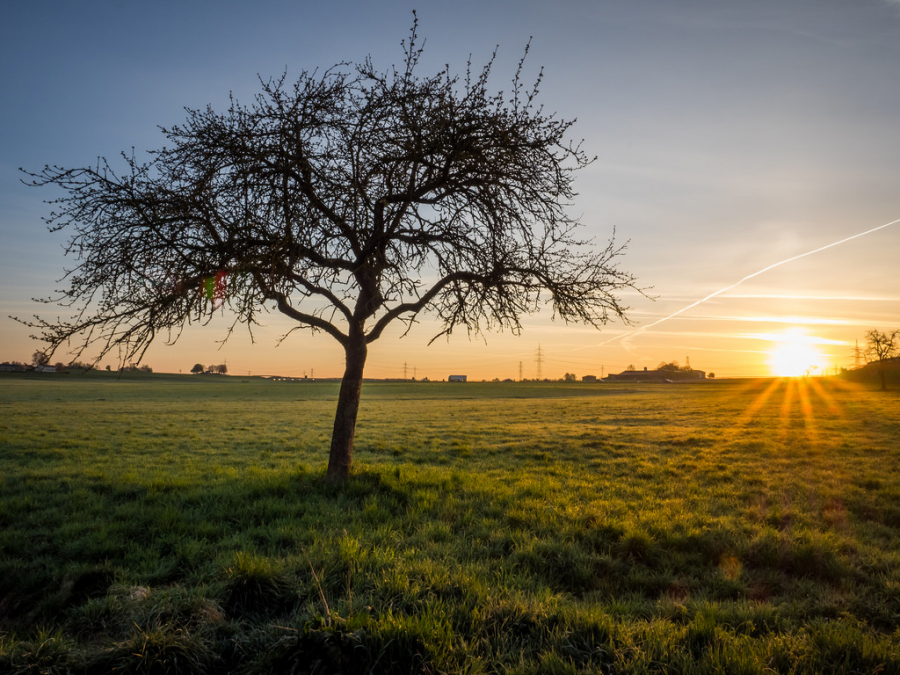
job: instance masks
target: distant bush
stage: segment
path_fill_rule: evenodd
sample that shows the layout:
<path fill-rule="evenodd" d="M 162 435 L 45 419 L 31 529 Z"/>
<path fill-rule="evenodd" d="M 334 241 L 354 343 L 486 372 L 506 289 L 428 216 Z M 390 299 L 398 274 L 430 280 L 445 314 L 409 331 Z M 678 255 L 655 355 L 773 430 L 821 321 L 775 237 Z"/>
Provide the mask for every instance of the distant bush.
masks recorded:
<path fill-rule="evenodd" d="M 880 385 L 880 374 L 879 370 L 880 366 L 878 362 L 871 362 L 860 368 L 846 370 L 841 373 L 841 377 L 849 381 L 870 385 Z M 889 360 L 885 361 L 884 366 L 885 379 L 888 386 L 900 386 L 900 358 L 894 358 Z"/>

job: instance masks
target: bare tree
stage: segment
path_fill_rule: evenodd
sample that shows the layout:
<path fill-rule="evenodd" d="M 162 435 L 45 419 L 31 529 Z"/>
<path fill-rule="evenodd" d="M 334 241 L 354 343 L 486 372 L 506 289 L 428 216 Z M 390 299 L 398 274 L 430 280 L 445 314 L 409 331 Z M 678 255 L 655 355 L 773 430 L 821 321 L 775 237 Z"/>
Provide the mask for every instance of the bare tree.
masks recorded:
<path fill-rule="evenodd" d="M 882 390 L 886 390 L 886 366 L 885 362 L 896 355 L 900 349 L 900 329 L 889 333 L 883 333 L 877 330 L 871 330 L 866 333 L 867 346 L 866 351 L 866 356 L 878 362 L 878 366 Z"/>
<path fill-rule="evenodd" d="M 499 327 L 519 333 L 521 317 L 550 301 L 554 317 L 599 326 L 614 318 L 627 320 L 617 292 L 634 286 L 634 277 L 618 269 L 616 258 L 624 251 L 611 240 L 598 250 L 576 236 L 577 220 L 570 215 L 574 173 L 592 160 L 566 137 L 572 123 L 546 113 L 535 102 L 541 77 L 531 89 L 522 86 L 522 58 L 508 94 L 487 91 L 493 58 L 481 69 L 468 68 L 462 79 L 445 69 L 426 78 L 416 74 L 421 55 L 414 22 L 402 65 L 381 73 L 370 63 L 340 64 L 324 72 L 303 72 L 293 85 L 283 77 L 265 82 L 251 106 L 232 101 L 227 111 L 189 110 L 185 124 L 162 129 L 168 143 L 145 163 L 123 154 L 126 172 L 118 174 L 105 159 L 88 168 L 47 167 L 29 175 L 31 184 L 59 186 L 65 194 L 46 221 L 52 230 L 73 229 L 67 251 L 79 258 L 59 301 L 76 309 L 69 321 L 29 320 L 52 350 L 74 339 L 83 349 L 119 350 L 125 361 L 140 357 L 158 335 L 173 343 L 189 323 L 206 323 L 221 304 L 233 311 L 232 330 L 243 323 L 251 332 L 261 313 L 274 308 L 297 322 L 297 326 L 327 333 L 344 347 L 346 364 L 335 416 L 327 479 L 340 482 L 349 476 L 362 377 L 369 347 L 393 321 L 404 322 L 407 331 L 424 311 L 438 319 L 437 338 L 463 326 L 470 334 Z"/>

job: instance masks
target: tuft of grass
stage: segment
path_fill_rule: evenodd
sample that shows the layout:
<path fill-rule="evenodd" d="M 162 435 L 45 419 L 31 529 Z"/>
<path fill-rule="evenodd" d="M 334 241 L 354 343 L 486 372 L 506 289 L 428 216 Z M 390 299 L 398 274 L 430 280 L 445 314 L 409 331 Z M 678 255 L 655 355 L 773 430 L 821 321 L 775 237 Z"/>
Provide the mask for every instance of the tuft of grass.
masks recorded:
<path fill-rule="evenodd" d="M 283 610 L 298 599 L 293 592 L 295 588 L 282 564 L 265 557 L 239 550 L 234 555 L 232 564 L 225 568 L 225 599 L 224 606 L 227 613 L 232 616 L 244 614 L 273 614 Z"/>
<path fill-rule="evenodd" d="M 67 675 L 79 665 L 79 656 L 76 642 L 68 637 L 59 629 L 40 627 L 35 630 L 32 638 L 18 641 L 15 637 L 0 635 L 0 672 L 9 673 L 13 675 Z"/>
<path fill-rule="evenodd" d="M 169 625 L 157 624 L 150 626 L 141 626 L 134 624 L 131 636 L 94 660 L 89 666 L 89 670 L 139 675 L 198 675 L 211 672 L 217 660 L 209 640 L 200 634 L 191 632 L 184 628 L 175 628 Z"/>

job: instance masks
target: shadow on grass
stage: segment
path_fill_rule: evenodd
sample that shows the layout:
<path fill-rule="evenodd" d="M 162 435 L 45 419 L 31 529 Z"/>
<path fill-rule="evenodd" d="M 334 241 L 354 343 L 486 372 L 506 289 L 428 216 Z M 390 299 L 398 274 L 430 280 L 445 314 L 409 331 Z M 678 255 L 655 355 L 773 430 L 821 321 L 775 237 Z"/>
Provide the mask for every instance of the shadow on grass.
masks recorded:
<path fill-rule="evenodd" d="M 169 482 L 114 484 L 94 477 L 58 478 L 48 475 L 8 483 L 0 511 L 2 556 L 0 560 L 0 630 L 26 619 L 28 623 L 51 619 L 70 606 L 104 595 L 113 584 L 148 584 L 199 583 L 221 575 L 222 569 L 243 569 L 232 560 L 237 553 L 278 558 L 293 555 L 314 544 L 324 528 L 340 530 L 359 521 L 402 518 L 409 496 L 390 476 L 362 471 L 340 487 L 324 483 L 323 476 L 299 469 L 291 474 L 262 474 L 198 484 L 184 484 L 175 477 Z M 234 602 L 245 609 L 253 603 L 246 589 L 235 594 L 245 598 Z M 247 560 L 249 567 L 249 580 L 256 574 Z"/>
<path fill-rule="evenodd" d="M 513 667 L 517 661 L 548 665 L 555 658 L 596 670 L 606 663 L 596 650 L 651 657 L 655 648 L 699 663 L 710 649 L 726 649 L 733 656 L 746 652 L 748 634 L 760 641 L 761 659 L 785 640 L 799 640 L 797 651 L 777 656 L 793 668 L 804 653 L 800 634 L 810 616 L 836 621 L 852 610 L 859 624 L 849 633 L 826 623 L 803 639 L 822 642 L 834 653 L 866 639 L 875 646 L 849 655 L 854 664 L 876 668 L 888 653 L 869 627 L 890 629 L 891 616 L 900 615 L 900 603 L 878 594 L 875 580 L 861 577 L 827 539 L 819 540 L 762 523 L 756 532 L 718 527 L 655 527 L 546 509 L 542 501 L 552 498 L 533 485 L 507 489 L 443 470 L 401 476 L 399 469 L 361 471 L 340 487 L 324 483 L 322 474 L 298 468 L 290 472 L 249 470 L 241 475 L 188 483 L 177 476 L 124 483 L 48 475 L 24 477 L 3 499 L 3 556 L 0 560 L 0 630 L 28 637 L 0 648 L 0 670 L 26 656 L 21 672 L 39 672 L 35 653 L 58 659 L 70 670 L 200 672 L 216 669 L 275 672 L 322 672 L 419 672 L 460 667 L 459 658 L 491 658 Z M 872 589 L 850 605 L 828 604 L 848 582 Z M 62 632 L 43 635 L 38 625 Z"/>

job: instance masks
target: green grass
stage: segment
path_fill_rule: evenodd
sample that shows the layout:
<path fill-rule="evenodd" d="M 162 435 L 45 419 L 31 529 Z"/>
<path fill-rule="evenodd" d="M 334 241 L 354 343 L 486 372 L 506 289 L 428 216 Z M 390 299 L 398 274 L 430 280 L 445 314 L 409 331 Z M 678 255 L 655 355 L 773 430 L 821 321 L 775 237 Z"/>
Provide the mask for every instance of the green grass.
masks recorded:
<path fill-rule="evenodd" d="M 900 396 L 837 382 L 753 382 L 674 386 L 653 385 L 368 383 L 364 386 L 352 480 L 338 489 L 323 483 L 337 383 L 276 383 L 253 378 L 109 377 L 99 373 L 89 377 L 0 377 L 0 673 L 270 673 L 584 673 L 900 673 Z"/>

